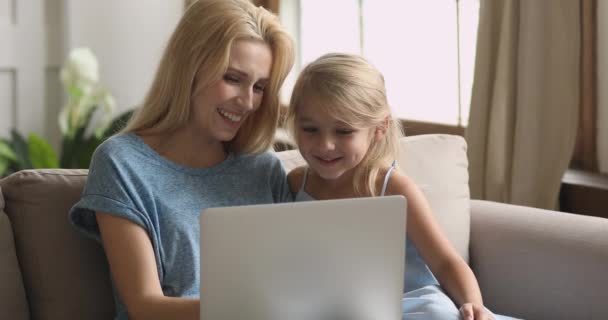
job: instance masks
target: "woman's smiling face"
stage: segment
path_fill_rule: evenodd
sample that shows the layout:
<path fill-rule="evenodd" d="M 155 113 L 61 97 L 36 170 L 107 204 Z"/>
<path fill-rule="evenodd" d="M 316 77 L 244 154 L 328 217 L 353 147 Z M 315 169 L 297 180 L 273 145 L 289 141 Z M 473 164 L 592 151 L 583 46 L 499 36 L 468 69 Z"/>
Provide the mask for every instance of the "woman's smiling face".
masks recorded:
<path fill-rule="evenodd" d="M 191 102 L 191 115 L 188 125 L 189 129 L 194 130 L 197 135 L 211 143 L 220 143 L 229 141 L 234 138 L 245 119 L 260 106 L 264 93 L 264 89 L 269 80 L 272 62 L 272 53 L 270 47 L 262 41 L 256 40 L 241 39 L 234 42 L 231 48 L 228 69 L 222 77 L 207 87 L 200 90 L 195 90 Z M 199 72 L 206 72 L 202 68 Z"/>

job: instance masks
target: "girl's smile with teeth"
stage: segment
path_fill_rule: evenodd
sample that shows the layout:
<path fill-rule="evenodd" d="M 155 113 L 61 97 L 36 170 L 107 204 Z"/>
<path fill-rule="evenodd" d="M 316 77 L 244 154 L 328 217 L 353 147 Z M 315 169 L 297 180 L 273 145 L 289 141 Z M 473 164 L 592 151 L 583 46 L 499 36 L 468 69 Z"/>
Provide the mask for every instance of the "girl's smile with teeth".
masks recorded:
<path fill-rule="evenodd" d="M 330 164 L 336 162 L 342 158 L 340 157 L 329 158 L 327 157 L 318 157 L 317 155 L 317 159 L 321 161 L 323 163 Z"/>

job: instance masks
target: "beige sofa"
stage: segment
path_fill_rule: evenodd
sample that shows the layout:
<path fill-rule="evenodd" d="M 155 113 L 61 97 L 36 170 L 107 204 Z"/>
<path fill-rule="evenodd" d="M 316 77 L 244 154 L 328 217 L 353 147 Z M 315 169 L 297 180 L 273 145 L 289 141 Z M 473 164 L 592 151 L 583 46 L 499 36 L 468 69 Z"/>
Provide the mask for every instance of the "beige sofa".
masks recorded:
<path fill-rule="evenodd" d="M 442 135 L 429 135 L 404 138 L 399 164 L 421 187 L 428 198 L 439 222 L 459 252 L 470 264 L 478 278 L 487 306 L 496 312 L 529 319 L 608 319 L 608 220 L 557 212 L 469 199 L 466 145 L 461 137 Z M 87 170 L 26 170 L 0 180 L 0 319 L 112 319 L 113 305 L 108 268 L 100 245 L 80 235 L 69 224 L 66 213 L 79 197 L 87 176 Z M 303 162 L 296 151 L 278 152 L 287 170 Z"/>

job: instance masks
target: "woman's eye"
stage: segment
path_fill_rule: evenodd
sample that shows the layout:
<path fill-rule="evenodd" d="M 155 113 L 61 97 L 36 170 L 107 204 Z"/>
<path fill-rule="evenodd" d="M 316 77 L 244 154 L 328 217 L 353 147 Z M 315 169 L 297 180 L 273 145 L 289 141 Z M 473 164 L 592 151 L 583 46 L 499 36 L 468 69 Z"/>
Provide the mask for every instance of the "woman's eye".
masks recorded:
<path fill-rule="evenodd" d="M 263 93 L 265 89 L 265 87 L 266 86 L 257 84 L 253 86 L 254 91 L 259 93 Z"/>
<path fill-rule="evenodd" d="M 225 75 L 224 78 L 225 81 L 233 83 L 238 83 L 239 81 L 240 80 L 236 77 L 231 75 Z"/>
<path fill-rule="evenodd" d="M 337 129 L 336 132 L 337 134 L 342 135 L 348 135 L 353 133 L 355 131 L 351 129 Z"/>

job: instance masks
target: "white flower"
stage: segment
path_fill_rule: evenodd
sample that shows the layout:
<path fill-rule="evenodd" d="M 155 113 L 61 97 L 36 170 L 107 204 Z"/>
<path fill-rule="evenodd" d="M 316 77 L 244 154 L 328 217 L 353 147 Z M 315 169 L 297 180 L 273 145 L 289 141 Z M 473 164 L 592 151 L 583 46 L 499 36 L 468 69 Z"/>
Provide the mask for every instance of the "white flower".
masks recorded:
<path fill-rule="evenodd" d="M 97 60 L 95 56 L 89 48 L 76 48 L 71 51 L 61 71 L 60 77 L 62 82 L 65 87 L 70 89 L 77 88 L 86 92 L 92 89 L 92 86 L 99 81 L 99 68 Z"/>
<path fill-rule="evenodd" d="M 110 123 L 112 114 L 115 107 L 115 102 L 109 91 L 102 86 L 99 82 L 98 64 L 96 58 L 90 49 L 86 48 L 78 48 L 71 51 L 61 71 L 60 77 L 64 87 L 68 95 L 66 104 L 59 114 L 59 126 L 64 136 L 73 137 L 79 128 L 85 128 L 84 138 L 88 138 L 94 133 L 99 138 Z"/>

